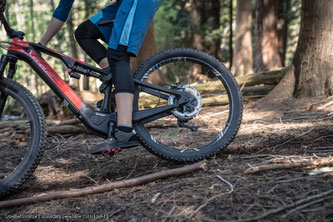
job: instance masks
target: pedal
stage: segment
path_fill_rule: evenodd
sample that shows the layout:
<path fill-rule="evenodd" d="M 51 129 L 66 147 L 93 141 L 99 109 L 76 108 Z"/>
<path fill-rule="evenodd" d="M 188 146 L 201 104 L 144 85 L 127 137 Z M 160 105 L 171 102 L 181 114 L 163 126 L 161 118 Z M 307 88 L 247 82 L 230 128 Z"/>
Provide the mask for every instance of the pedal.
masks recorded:
<path fill-rule="evenodd" d="M 107 155 L 111 157 L 115 155 L 116 152 L 120 152 L 122 150 L 119 146 L 118 148 L 109 149 L 101 152 L 102 155 L 105 156 Z"/>

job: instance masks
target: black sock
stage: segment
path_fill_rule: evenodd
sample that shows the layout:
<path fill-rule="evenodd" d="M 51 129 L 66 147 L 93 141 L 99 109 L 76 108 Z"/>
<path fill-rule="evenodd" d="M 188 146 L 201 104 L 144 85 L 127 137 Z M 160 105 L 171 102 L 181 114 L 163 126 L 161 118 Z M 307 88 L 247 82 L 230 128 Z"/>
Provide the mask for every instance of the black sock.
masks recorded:
<path fill-rule="evenodd" d="M 132 132 L 133 131 L 133 127 L 129 126 L 122 125 L 118 125 L 117 128 L 121 131 L 128 133 Z"/>

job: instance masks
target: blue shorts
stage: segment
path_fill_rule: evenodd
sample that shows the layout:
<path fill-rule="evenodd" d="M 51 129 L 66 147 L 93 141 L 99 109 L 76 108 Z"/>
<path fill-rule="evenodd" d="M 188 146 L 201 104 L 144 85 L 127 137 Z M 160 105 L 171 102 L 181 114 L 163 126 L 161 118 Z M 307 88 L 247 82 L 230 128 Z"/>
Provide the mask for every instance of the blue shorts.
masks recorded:
<path fill-rule="evenodd" d="M 157 11 L 161 3 L 161 0 L 122 0 L 122 2 L 117 2 L 106 7 L 93 16 L 88 19 L 94 23 L 101 32 L 102 33 L 106 43 L 108 44 L 108 48 L 117 49 L 118 45 L 122 45 L 127 46 L 127 52 L 137 56 L 143 42 L 145 36 L 155 12 Z M 108 19 L 114 20 L 114 24 L 113 28 L 105 26 L 101 27 L 97 26 L 97 23 L 102 20 L 110 20 Z"/>

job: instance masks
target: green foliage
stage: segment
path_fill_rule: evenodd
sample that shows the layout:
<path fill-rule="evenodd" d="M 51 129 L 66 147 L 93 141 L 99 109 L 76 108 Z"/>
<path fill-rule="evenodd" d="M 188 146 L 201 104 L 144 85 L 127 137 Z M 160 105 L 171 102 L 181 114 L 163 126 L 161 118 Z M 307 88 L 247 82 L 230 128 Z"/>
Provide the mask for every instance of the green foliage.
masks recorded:
<path fill-rule="evenodd" d="M 13 29 L 25 32 L 25 41 L 38 42 L 46 30 L 53 13 L 60 0 L 7 0 L 7 9 L 6 13 L 9 21 Z M 72 11 L 74 19 L 74 26 L 77 27 L 82 22 L 108 4 L 110 4 L 110 0 L 104 0 L 96 2 L 96 0 L 85 0 L 83 1 L 75 1 Z M 35 81 L 35 73 L 28 65 L 23 62 L 19 62 L 17 72 L 14 78 L 30 90 L 37 96 L 49 89 L 41 80 Z M 68 32 L 65 25 L 47 46 L 68 55 L 70 55 Z M 58 73 L 66 80 L 69 79 L 62 62 L 54 58 L 44 55 L 44 57 L 55 70 Z M 10 41 L 2 28 L 0 31 L 1 34 L 0 41 Z M 2 54 L 6 52 L 6 50 L 0 47 L 0 53 Z M 4 43 L 2 47 L 7 47 Z"/>
<path fill-rule="evenodd" d="M 220 27 L 214 27 L 214 22 L 212 17 L 208 17 L 204 23 L 199 26 L 194 24 L 194 18 L 191 17 L 191 11 L 193 7 L 193 3 L 192 0 L 184 0 L 180 1 L 176 0 L 163 1 L 163 2 L 159 10 L 155 16 L 155 27 L 156 43 L 158 51 L 164 50 L 177 47 L 193 47 L 193 36 L 195 32 L 202 37 L 205 49 L 210 47 L 205 47 L 220 41 L 220 49 L 224 63 L 229 60 L 229 44 L 230 24 L 229 8 L 230 0 L 220 0 Z M 235 11 L 233 14 L 233 21 L 235 22 Z M 235 27 L 235 23 L 233 25 L 233 30 Z"/>
<path fill-rule="evenodd" d="M 230 39 L 229 37 L 231 28 L 230 23 L 229 5 L 231 0 L 220 0 L 220 27 L 213 27 L 213 22 L 210 17 L 199 27 L 194 25 L 191 15 L 191 11 L 195 0 L 168 0 L 162 2 L 161 6 L 154 18 L 155 26 L 155 36 L 157 51 L 178 47 L 193 47 L 193 33 L 198 33 L 203 39 L 205 50 L 209 47 L 206 46 L 218 41 L 220 53 L 222 56 L 222 61 L 227 63 L 230 59 Z M 7 14 L 10 23 L 14 29 L 23 30 L 26 34 L 25 40 L 38 42 L 41 38 L 47 27 L 52 15 L 53 11 L 58 4 L 60 0 L 7 0 L 8 4 Z M 292 60 L 297 41 L 300 19 L 300 10 L 301 0 L 291 0 L 291 6 L 286 15 L 290 21 L 289 25 L 287 57 L 288 64 Z M 94 14 L 108 4 L 113 3 L 109 0 L 103 0 L 99 1 L 93 0 L 84 0 L 80 1 L 75 1 L 72 11 L 74 28 L 90 16 Z M 18 68 L 17 74 L 15 78 L 37 95 L 48 89 L 47 87 L 43 86 L 40 80 L 36 83 L 39 87 L 30 85 L 34 78 L 33 71 L 24 63 L 20 62 Z M 65 26 L 47 46 L 70 56 L 70 54 L 68 30 Z M 61 62 L 53 58 L 44 57 L 55 69 L 56 72 L 62 74 L 62 78 L 69 79 L 64 67 Z M 172 77 L 177 71 L 171 71 L 169 77 L 175 80 L 182 79 L 182 76 Z M 5 41 L 9 41 L 2 28 L 0 40 Z M 233 31 L 235 28 L 235 0 L 234 0 L 233 19 Z M 80 57 L 93 64 L 93 61 L 86 56 Z M 5 53 L 4 49 L 0 48 L 0 53 Z"/>
<path fill-rule="evenodd" d="M 191 19 L 188 13 L 185 9 L 186 2 L 184 1 L 168 0 L 170 1 L 163 1 L 163 2 L 160 8 L 157 12 L 154 18 L 155 25 L 154 28 L 156 36 L 156 42 L 157 50 L 160 51 L 167 49 L 178 47 L 188 47 L 190 46 L 188 39 L 189 33 L 191 32 L 191 28 L 189 26 Z"/>

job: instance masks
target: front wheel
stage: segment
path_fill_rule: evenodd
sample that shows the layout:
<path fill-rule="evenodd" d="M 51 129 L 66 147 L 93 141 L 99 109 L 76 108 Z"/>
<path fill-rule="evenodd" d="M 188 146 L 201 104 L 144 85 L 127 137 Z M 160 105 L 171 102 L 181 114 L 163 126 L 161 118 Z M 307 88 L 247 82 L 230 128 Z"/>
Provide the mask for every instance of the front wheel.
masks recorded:
<path fill-rule="evenodd" d="M 43 149 L 45 138 L 45 129 L 44 116 L 40 105 L 31 93 L 21 85 L 11 80 L 5 78 L 0 80 L 0 108 L 1 112 L 0 125 L 0 197 L 6 196 L 15 190 L 31 176 L 38 164 L 42 156 Z"/>
<path fill-rule="evenodd" d="M 240 92 L 237 84 L 234 78 L 228 69 L 219 61 L 213 57 L 197 50 L 189 49 L 174 49 L 163 52 L 152 57 L 139 67 L 135 74 L 135 78 L 142 81 L 154 82 L 158 79 L 161 86 L 185 91 L 193 95 L 192 100 L 188 103 L 171 111 L 168 116 L 144 124 L 140 123 L 135 123 L 135 129 L 144 147 L 149 151 L 165 159 L 180 162 L 191 162 L 201 160 L 210 157 L 228 146 L 235 136 L 240 126 L 242 115 L 242 102 Z M 161 106 L 173 104 L 177 103 L 177 98 L 170 94 L 167 100 L 142 92 L 138 86 L 135 98 L 135 110 L 144 110 Z"/>

